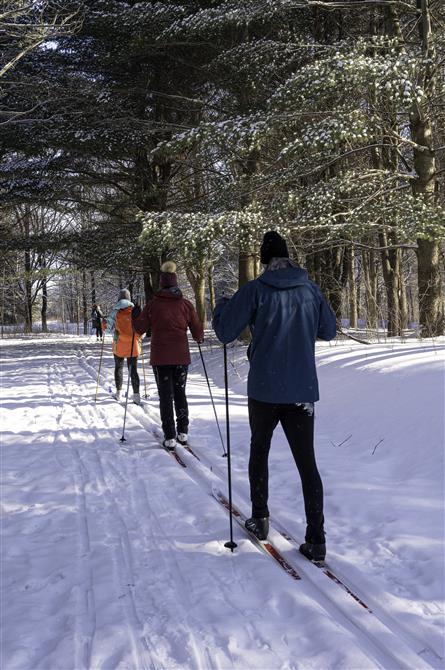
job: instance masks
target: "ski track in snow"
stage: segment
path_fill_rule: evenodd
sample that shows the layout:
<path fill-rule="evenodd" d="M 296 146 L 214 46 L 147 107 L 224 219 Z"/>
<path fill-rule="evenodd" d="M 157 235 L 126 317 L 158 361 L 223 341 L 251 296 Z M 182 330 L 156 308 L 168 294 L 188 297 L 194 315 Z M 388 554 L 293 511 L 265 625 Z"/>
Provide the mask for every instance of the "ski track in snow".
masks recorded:
<path fill-rule="evenodd" d="M 179 468 L 159 446 L 153 434 L 158 418 L 155 400 L 139 408 L 128 404 L 126 445 L 119 443 L 124 409 L 102 392 L 112 384 L 112 361 L 105 362 L 98 403 L 94 404 L 99 347 L 62 340 L 58 342 L 16 343 L 5 348 L 2 410 L 10 427 L 3 435 L 3 465 L 5 512 L 4 537 L 10 541 L 4 553 L 9 567 L 2 579 L 11 617 L 5 617 L 2 656 L 4 670 L 78 670 L 90 668 L 174 669 L 277 668 L 284 670 L 346 668 L 350 670 L 409 667 L 395 664 L 390 649 L 364 635 L 342 616 L 336 616 L 334 607 L 302 580 L 297 587 L 243 538 L 235 555 L 230 556 L 222 545 L 227 533 L 227 519 L 200 484 L 200 476 Z M 397 357 L 416 355 L 420 363 L 438 351 L 436 347 L 408 347 L 400 351 L 354 351 L 352 347 L 321 350 L 318 359 L 321 368 L 339 364 L 344 376 L 351 365 L 366 371 L 375 362 L 384 370 L 399 366 Z M 196 358 L 188 376 L 191 417 L 207 390 Z M 388 612 L 387 628 L 417 644 L 420 635 Z M 237 464 L 233 489 L 245 504 L 247 488 L 245 464 Z M 203 444 L 219 439 L 210 407 L 207 424 L 197 415 L 193 423 L 206 428 Z M 236 351 L 231 352 L 230 365 L 238 374 L 231 390 L 236 415 L 243 379 L 237 368 Z M 414 606 L 435 621 L 441 610 L 439 601 Z M 403 575 L 403 564 L 389 542 L 381 546 L 401 568 L 394 568 L 394 582 Z M 214 446 L 207 460 L 219 476 L 223 474 L 218 446 Z M 426 641 L 424 660 L 439 669 L 444 663 Z M 218 403 L 221 399 L 219 360 L 210 371 Z M 28 396 L 7 392 L 17 387 L 20 378 Z M 244 440 L 236 423 L 234 443 Z M 217 359 L 218 349 L 207 358 Z M 401 589 L 408 589 L 402 578 Z"/>
<path fill-rule="evenodd" d="M 161 536 L 164 545 L 167 537 L 157 519 L 157 510 L 164 509 L 171 503 L 170 498 L 163 494 L 156 497 L 156 508 L 150 504 L 144 481 L 137 479 L 135 469 L 133 473 L 138 485 L 138 492 L 136 487 L 132 487 L 132 503 L 135 510 L 141 505 L 135 504 L 135 494 L 138 493 L 146 508 L 149 512 L 150 528 L 156 527 L 156 536 L 151 529 L 149 545 L 158 544 Z M 200 652 L 200 647 L 189 631 L 190 645 L 195 655 L 194 663 L 189 667 L 190 659 L 183 658 L 181 667 L 208 668 L 227 667 L 223 658 L 220 663 L 215 663 L 214 655 L 219 651 L 212 646 L 212 640 L 207 640 L 205 635 L 203 653 Z M 191 602 L 188 594 L 194 592 L 191 584 L 181 570 L 180 565 L 173 552 L 174 573 L 177 581 L 179 576 L 182 583 L 181 592 L 187 606 L 187 618 L 191 623 L 196 624 L 190 614 L 193 608 L 198 605 L 198 602 Z M 166 611 L 157 616 L 164 625 L 168 625 L 178 606 L 176 593 L 170 587 L 167 591 L 170 595 L 171 602 L 168 601 L 169 608 L 162 606 Z M 270 645 L 264 637 L 259 634 L 251 624 L 246 623 L 246 630 L 259 649 L 270 649 Z M 161 560 L 163 564 L 163 571 L 167 576 L 167 586 L 174 582 L 172 573 L 161 555 Z M 136 418 L 147 430 L 153 429 L 153 424 L 142 415 Z M 214 584 L 221 583 L 221 579 L 218 573 L 213 570 L 210 575 Z M 277 656 L 277 664 L 273 667 L 285 667 L 285 661 Z M 236 606 L 239 614 L 243 617 L 250 613 Z M 122 478 L 115 468 L 111 465 L 115 477 L 122 482 Z M 138 409 L 129 407 L 127 412 L 134 417 L 134 413 Z M 141 536 L 145 545 L 147 545 L 147 532 Z M 184 641 L 178 639 L 177 648 L 183 647 Z M 232 665 L 233 661 L 230 657 L 230 650 L 225 648 Z M 88 370 L 88 364 L 81 360 L 81 364 Z M 289 670 L 298 667 L 291 664 Z M 203 637 L 199 636 L 201 645 Z M 153 446 L 159 447 L 156 441 Z M 102 407 L 98 412 L 103 413 Z M 174 635 L 178 636 L 177 629 Z M 215 637 L 219 634 L 214 631 Z M 229 600 L 226 605 L 231 605 Z"/>
<path fill-rule="evenodd" d="M 73 422 L 73 428 L 63 430 L 62 441 L 69 445 L 75 445 L 81 440 L 82 447 L 71 446 L 70 450 L 74 462 L 72 468 L 78 502 L 79 538 L 79 559 L 80 579 L 78 601 L 78 630 L 76 638 L 76 668 L 90 668 L 96 627 L 96 596 L 94 590 L 92 555 L 96 550 L 91 545 L 91 538 L 101 550 L 101 563 L 110 566 L 111 584 L 116 590 L 115 606 L 119 606 L 127 625 L 128 634 L 132 644 L 133 666 L 144 669 L 159 666 L 154 660 L 148 641 L 143 635 L 138 635 L 143 627 L 137 616 L 132 591 L 133 583 L 131 550 L 126 527 L 121 518 L 119 510 L 105 481 L 103 468 L 99 452 L 93 449 L 88 452 L 88 446 L 94 446 L 98 432 L 93 429 L 80 439 L 77 430 L 79 415 L 84 426 L 94 426 L 96 418 L 90 407 L 75 408 L 76 397 L 72 389 L 79 391 L 79 384 L 66 367 L 58 365 L 53 368 L 53 379 L 57 380 L 56 389 L 66 397 L 68 402 L 65 406 L 64 426 L 69 426 Z M 115 653 L 105 662 L 108 667 L 116 667 L 119 663 L 119 654 Z M 100 514 L 101 524 L 91 524 L 91 519 Z M 99 526 L 103 538 L 98 537 Z"/>
<path fill-rule="evenodd" d="M 433 662 L 433 665 L 437 666 L 437 662 L 442 660 L 432 650 L 426 647 L 422 648 L 422 642 L 417 640 L 416 636 L 407 635 L 403 630 L 398 627 L 396 622 L 380 611 L 380 621 L 384 621 L 389 631 L 393 632 L 395 628 L 395 637 L 391 645 L 394 646 L 394 641 L 397 641 L 397 637 L 401 635 L 403 639 L 407 640 L 414 652 L 414 653 L 421 652 Z M 370 637 L 367 633 L 367 627 L 366 627 L 360 631 L 365 633 L 364 642 L 368 641 L 376 645 L 375 653 L 379 656 L 380 655 L 384 667 L 388 667 L 388 661 L 395 666 L 397 663 L 397 657 L 385 656 L 390 651 L 391 643 L 383 644 L 383 647 L 380 641 L 381 635 L 374 638 L 371 631 Z M 221 476 L 221 468 L 211 463 L 207 463 L 207 466 L 211 468 L 214 472 L 218 471 Z M 152 429 L 151 422 L 146 420 L 142 422 L 149 430 Z M 187 457 L 187 452 L 181 457 L 185 457 L 189 464 L 193 465 L 193 458 Z M 200 450 L 198 452 L 199 456 L 205 463 L 205 457 Z M 340 620 L 344 616 L 342 612 L 336 614 Z M 157 428 L 156 430 L 159 434 L 159 439 L 162 439 L 162 433 Z M 331 604 L 328 597 L 327 608 L 329 609 Z M 377 625 L 376 634 L 382 632 Z M 334 591 L 334 597 L 332 601 L 335 607 L 335 588 Z M 388 635 L 383 628 L 383 636 Z M 138 412 L 140 410 L 134 407 L 134 412 Z M 323 595 L 318 594 L 320 599 L 323 599 Z M 84 367 L 89 368 L 88 363 Z M 356 590 L 356 588 L 352 584 L 352 588 Z M 419 658 L 419 666 L 420 668 L 421 662 Z M 198 449 L 194 446 L 195 451 Z M 344 577 L 343 581 L 347 581 Z M 402 659 L 403 657 L 403 649 L 402 651 Z M 366 596 L 363 597 L 366 601 Z M 408 664 L 406 667 L 410 667 Z"/>

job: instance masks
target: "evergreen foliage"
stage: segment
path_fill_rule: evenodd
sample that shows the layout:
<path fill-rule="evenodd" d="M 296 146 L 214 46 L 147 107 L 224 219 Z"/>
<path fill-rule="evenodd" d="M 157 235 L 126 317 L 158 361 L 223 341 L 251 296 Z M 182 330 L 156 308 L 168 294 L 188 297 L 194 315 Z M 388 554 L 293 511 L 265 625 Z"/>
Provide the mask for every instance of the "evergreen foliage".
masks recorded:
<path fill-rule="evenodd" d="M 406 309 L 400 296 L 407 292 L 402 264 L 413 255 L 405 249 L 418 247 L 419 296 L 427 296 L 420 310 L 424 331 L 435 335 L 443 329 L 443 268 L 438 251 L 445 235 L 444 170 L 444 7 L 438 0 L 407 0 L 392 3 L 376 2 L 289 0 L 207 0 L 186 3 L 87 0 L 46 4 L 46 11 L 56 11 L 58 27 L 4 73 L 2 80 L 2 147 L 0 206 L 5 214 L 23 204 L 63 211 L 75 224 L 56 237 L 35 235 L 26 245 L 47 245 L 78 267 L 129 270 L 143 274 L 147 298 L 155 287 L 161 261 L 173 253 L 190 273 L 198 267 L 200 277 L 223 256 L 240 256 L 240 283 L 256 275 L 260 238 L 267 228 L 276 228 L 288 236 L 300 261 L 305 262 L 335 303 L 339 319 L 345 308 L 342 296 L 355 292 L 354 267 L 369 268 L 368 252 L 378 251 L 387 315 L 392 333 L 401 332 Z M 6 246 L 8 253 L 21 247 L 20 234 L 10 228 Z M 32 25 L 29 16 L 20 25 Z"/>

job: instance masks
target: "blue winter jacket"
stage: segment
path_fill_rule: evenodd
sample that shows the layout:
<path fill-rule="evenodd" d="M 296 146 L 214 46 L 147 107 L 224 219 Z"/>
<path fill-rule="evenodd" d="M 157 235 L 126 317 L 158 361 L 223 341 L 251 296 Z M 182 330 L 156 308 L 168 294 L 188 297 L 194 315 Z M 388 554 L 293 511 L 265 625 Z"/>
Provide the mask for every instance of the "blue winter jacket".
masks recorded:
<path fill-rule="evenodd" d="M 332 340 L 336 334 L 336 320 L 319 287 L 308 279 L 307 271 L 297 266 L 276 270 L 267 270 L 257 279 L 241 287 L 230 300 L 224 300 L 218 303 L 213 313 L 213 327 L 221 342 L 228 343 L 236 339 L 246 326 L 250 327 L 252 335 L 249 357 L 250 365 L 247 390 L 249 397 L 263 402 L 283 404 L 313 402 L 319 399 L 318 383 L 315 362 L 315 339 Z"/>

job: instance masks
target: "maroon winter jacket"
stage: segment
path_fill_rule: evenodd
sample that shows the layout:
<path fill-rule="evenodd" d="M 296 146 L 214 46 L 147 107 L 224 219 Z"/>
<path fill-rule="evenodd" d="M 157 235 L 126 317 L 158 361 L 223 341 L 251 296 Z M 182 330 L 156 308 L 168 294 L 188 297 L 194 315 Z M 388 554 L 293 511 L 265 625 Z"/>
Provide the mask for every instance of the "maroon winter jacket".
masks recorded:
<path fill-rule="evenodd" d="M 145 307 L 139 316 L 133 319 L 133 326 L 135 331 L 141 334 L 151 329 L 150 363 L 154 366 L 165 365 L 188 365 L 191 361 L 186 328 L 190 328 L 194 340 L 198 342 L 203 340 L 204 332 L 195 309 L 191 302 L 182 297 L 180 290 L 161 289 Z"/>

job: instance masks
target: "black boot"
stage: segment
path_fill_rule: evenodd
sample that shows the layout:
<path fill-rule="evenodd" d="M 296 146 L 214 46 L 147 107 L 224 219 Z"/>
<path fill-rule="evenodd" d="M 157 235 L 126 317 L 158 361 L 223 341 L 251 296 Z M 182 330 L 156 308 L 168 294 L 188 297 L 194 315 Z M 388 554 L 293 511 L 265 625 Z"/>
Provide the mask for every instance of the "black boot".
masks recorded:
<path fill-rule="evenodd" d="M 269 529 L 269 522 L 268 517 L 251 517 L 245 521 L 245 526 L 248 531 L 252 533 L 260 540 L 265 540 L 267 537 Z"/>
<path fill-rule="evenodd" d="M 326 543 L 320 543 L 316 544 L 308 542 L 303 543 L 305 544 L 300 545 L 299 550 L 305 557 L 312 561 L 317 562 L 323 562 L 325 558 L 326 554 Z"/>

